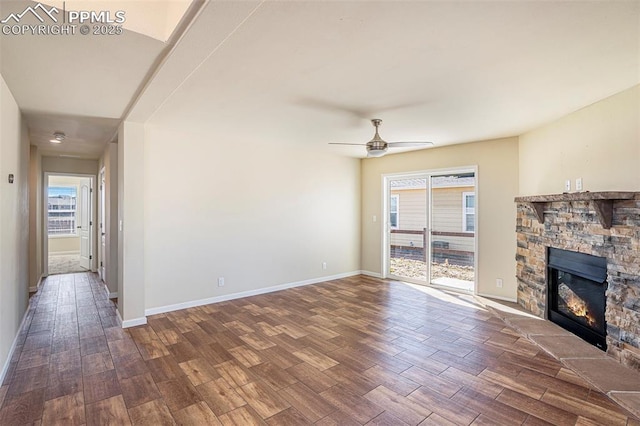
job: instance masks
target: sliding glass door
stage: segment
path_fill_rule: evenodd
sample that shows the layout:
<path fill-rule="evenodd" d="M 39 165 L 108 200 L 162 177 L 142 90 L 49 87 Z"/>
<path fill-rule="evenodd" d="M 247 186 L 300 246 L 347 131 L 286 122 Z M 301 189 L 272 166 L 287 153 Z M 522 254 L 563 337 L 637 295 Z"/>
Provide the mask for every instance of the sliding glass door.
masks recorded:
<path fill-rule="evenodd" d="M 426 241 L 427 233 L 427 175 L 402 178 L 393 178 L 388 180 L 388 230 L 389 274 L 398 279 L 403 279 L 413 282 L 426 283 L 428 275 L 427 261 L 428 257 Z"/>
<path fill-rule="evenodd" d="M 430 262 L 430 284 L 468 291 L 473 291 L 475 279 L 475 229 L 476 225 L 475 190 L 475 172 L 436 175 L 430 176 L 430 224 L 431 255 Z"/>
<path fill-rule="evenodd" d="M 471 169 L 448 172 L 440 172 L 392 176 L 385 178 L 385 189 L 387 221 L 386 231 L 387 275 L 392 278 L 425 285 L 430 284 L 465 291 L 473 291 L 475 282 L 476 212 L 476 183 L 475 171 Z"/>

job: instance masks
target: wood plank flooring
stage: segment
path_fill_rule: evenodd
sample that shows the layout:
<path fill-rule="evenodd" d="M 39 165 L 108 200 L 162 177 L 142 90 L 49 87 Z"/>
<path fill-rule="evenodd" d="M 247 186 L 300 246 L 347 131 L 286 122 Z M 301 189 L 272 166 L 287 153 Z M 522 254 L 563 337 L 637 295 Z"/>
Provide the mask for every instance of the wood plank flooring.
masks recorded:
<path fill-rule="evenodd" d="M 255 425 L 593 425 L 597 424 L 639 426 L 639 421 L 487 311 L 465 298 L 434 291 L 426 293 L 404 284 L 360 276 L 148 317 L 148 325 L 121 330 L 114 310 L 95 274 L 84 273 L 49 277 L 32 300 L 7 377 L 0 388 L 0 425 L 129 425 Z"/>

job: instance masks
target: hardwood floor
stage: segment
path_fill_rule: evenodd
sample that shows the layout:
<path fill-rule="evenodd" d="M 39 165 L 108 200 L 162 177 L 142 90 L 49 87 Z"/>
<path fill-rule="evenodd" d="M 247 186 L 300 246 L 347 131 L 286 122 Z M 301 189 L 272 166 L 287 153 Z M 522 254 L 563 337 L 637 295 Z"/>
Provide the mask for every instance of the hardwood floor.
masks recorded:
<path fill-rule="evenodd" d="M 260 424 L 277 425 L 417 425 L 640 425 L 639 421 L 527 340 L 481 307 L 465 299 L 435 291 L 427 294 L 403 284 L 360 276 L 148 317 L 149 325 L 121 330 L 112 302 L 108 301 L 96 275 L 84 274 L 50 276 L 33 299 L 8 374 L 0 390 L 0 424 L 82 425 L 131 424 L 240 425 Z"/>

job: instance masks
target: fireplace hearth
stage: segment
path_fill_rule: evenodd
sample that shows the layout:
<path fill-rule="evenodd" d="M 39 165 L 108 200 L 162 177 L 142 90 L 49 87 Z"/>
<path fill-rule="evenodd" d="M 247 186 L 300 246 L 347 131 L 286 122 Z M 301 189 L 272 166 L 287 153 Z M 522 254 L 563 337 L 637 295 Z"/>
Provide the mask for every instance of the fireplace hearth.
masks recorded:
<path fill-rule="evenodd" d="M 548 294 L 547 315 L 548 319 L 606 352 L 606 325 L 605 318 L 607 278 L 606 258 L 550 247 L 548 251 Z"/>

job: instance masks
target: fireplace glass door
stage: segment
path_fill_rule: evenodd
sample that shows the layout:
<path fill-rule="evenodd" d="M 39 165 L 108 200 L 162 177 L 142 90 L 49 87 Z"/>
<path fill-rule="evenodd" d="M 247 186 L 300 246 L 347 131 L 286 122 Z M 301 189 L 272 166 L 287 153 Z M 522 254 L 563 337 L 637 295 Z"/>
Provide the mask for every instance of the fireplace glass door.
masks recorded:
<path fill-rule="evenodd" d="M 595 331 L 600 334 L 605 334 L 605 321 L 604 317 L 605 307 L 605 301 L 603 284 L 594 282 L 567 272 L 556 270 L 557 277 L 556 284 L 557 288 L 555 296 L 555 303 L 557 312 L 578 323 Z"/>
<path fill-rule="evenodd" d="M 549 248 L 548 255 L 549 272 L 548 301 L 548 318 L 552 321 L 601 349 L 606 350 L 606 324 L 605 320 L 607 277 L 606 259 L 581 253 Z"/>

